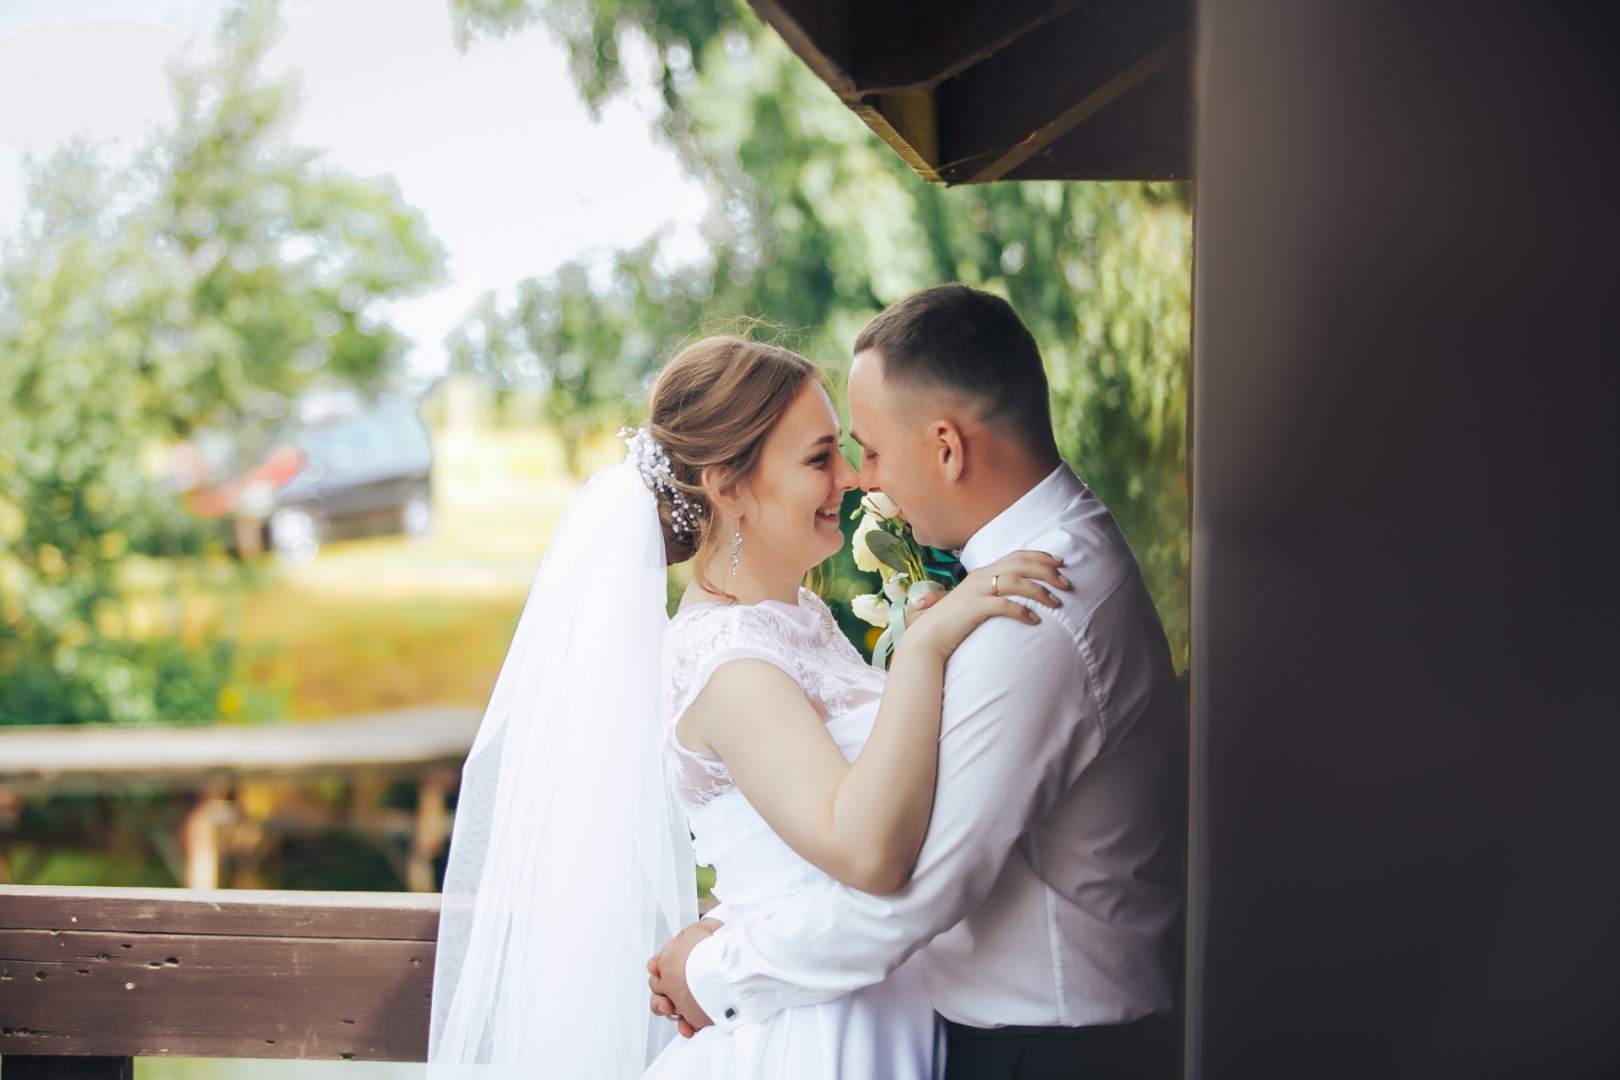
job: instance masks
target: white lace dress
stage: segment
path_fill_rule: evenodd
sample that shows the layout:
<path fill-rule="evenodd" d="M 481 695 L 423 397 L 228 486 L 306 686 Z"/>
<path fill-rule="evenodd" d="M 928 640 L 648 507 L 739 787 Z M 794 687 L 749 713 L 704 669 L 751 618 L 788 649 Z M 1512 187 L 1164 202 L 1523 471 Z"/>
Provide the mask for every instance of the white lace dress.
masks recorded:
<path fill-rule="evenodd" d="M 736 659 L 760 659 L 780 667 L 800 685 L 846 758 L 853 760 L 872 731 L 885 675 L 866 664 L 838 629 L 821 598 L 801 588 L 798 607 L 770 600 L 750 607 L 707 602 L 679 612 L 669 628 L 663 662 L 663 707 L 666 764 L 676 794 L 686 808 L 700 864 L 716 867 L 717 918 L 763 908 L 825 875 L 790 849 L 764 821 L 732 781 L 723 761 L 684 749 L 674 737 L 675 724 L 720 666 Z M 821 1004 L 786 1009 L 761 1022 L 739 1026 L 729 1035 L 709 1026 L 690 1040 L 676 1039 L 649 1068 L 644 1080 L 923 1080 L 933 1077 L 934 1015 L 914 956 L 882 983 Z"/>

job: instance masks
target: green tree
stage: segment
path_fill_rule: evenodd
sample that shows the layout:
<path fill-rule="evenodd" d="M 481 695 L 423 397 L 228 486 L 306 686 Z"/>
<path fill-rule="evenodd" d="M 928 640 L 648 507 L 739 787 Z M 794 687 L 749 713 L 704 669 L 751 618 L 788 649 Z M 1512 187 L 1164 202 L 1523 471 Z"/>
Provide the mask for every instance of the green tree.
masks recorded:
<path fill-rule="evenodd" d="M 342 176 L 284 137 L 296 101 L 292 84 L 265 80 L 260 64 L 281 29 L 274 3 L 246 0 L 223 16 L 211 62 L 173 70 L 177 124 L 155 138 L 131 168 L 107 169 L 88 145 L 72 144 L 34 168 L 24 228 L 0 260 L 0 723 L 214 719 L 232 666 L 230 641 L 162 626 L 142 632 L 126 605 L 130 561 L 141 555 L 175 591 L 187 584 L 227 585 L 236 575 L 212 528 L 191 518 L 159 484 L 166 447 L 205 428 L 233 430 L 282 413 L 289 397 L 323 381 L 371 387 L 383 381 L 407 342 L 378 315 L 377 301 L 421 289 L 441 275 L 442 250 L 389 182 Z"/>
<path fill-rule="evenodd" d="M 952 190 L 924 183 L 887 148 L 739 0 L 451 0 L 461 36 L 514 32 L 538 20 L 566 45 L 581 98 L 593 109 L 626 83 L 628 58 L 650 54 L 665 105 L 659 133 L 711 190 L 707 261 L 671 271 L 661 260 L 657 240 L 615 255 L 609 274 L 592 277 L 580 263 L 523 286 L 510 308 L 487 301 L 454 336 L 451 347 L 462 364 L 501 383 L 543 388 L 571 440 L 633 416 L 648 377 L 673 348 L 720 315 L 757 316 L 793 330 L 795 345 L 841 367 L 861 326 L 886 305 L 921 287 L 955 279 L 1008 296 L 1032 328 L 1048 365 L 1058 439 L 1066 457 L 1112 509 L 1141 561 L 1178 659 L 1186 658 L 1188 549 L 1184 437 L 1190 326 L 1191 237 L 1188 192 L 1184 185 L 1120 183 L 1005 183 Z M 837 577 L 847 583 L 854 569 L 845 561 Z M 867 590 L 852 582 L 833 591 Z"/>

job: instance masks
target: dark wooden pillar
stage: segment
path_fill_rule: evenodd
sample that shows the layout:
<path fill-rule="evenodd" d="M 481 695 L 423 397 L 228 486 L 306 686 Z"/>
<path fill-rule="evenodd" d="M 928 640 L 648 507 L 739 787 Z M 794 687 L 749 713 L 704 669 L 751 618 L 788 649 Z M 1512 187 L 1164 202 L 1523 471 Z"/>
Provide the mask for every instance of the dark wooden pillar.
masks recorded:
<path fill-rule="evenodd" d="M 1370 3 L 1365 0 L 1204 0 L 1198 18 L 1196 413 L 1194 601 L 1195 833 L 1190 975 L 1192 1074 L 1206 1079 L 1620 1077 L 1620 559 L 1620 198 L 1620 35 L 1613 3 Z"/>
<path fill-rule="evenodd" d="M 133 1057 L 18 1056 L 6 1055 L 0 1062 L 0 1080 L 133 1080 Z"/>

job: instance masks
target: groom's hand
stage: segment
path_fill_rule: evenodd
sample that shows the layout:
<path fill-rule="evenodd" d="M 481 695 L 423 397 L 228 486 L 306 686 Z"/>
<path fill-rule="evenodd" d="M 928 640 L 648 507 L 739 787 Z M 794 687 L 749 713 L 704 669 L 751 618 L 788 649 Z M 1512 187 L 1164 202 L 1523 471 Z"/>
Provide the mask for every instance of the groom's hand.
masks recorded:
<path fill-rule="evenodd" d="M 695 945 L 723 925 L 719 921 L 706 919 L 686 928 L 666 945 L 660 954 L 648 961 L 649 985 L 652 991 L 651 1008 L 655 1014 L 677 1019 L 681 1036 L 689 1038 L 698 1030 L 713 1023 L 691 995 L 684 978 L 687 957 Z"/>

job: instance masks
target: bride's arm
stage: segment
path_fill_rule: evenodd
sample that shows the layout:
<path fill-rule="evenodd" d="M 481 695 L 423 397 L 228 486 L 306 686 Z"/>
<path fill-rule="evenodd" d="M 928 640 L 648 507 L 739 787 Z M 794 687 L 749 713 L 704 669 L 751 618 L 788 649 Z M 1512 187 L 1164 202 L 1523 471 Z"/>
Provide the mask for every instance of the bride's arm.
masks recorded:
<path fill-rule="evenodd" d="M 1024 551 L 972 575 L 910 625 L 894 655 L 874 730 L 854 764 L 847 763 L 797 683 L 778 667 L 761 660 L 736 660 L 719 668 L 682 719 L 677 733 L 687 746 L 702 742 L 719 754 L 749 802 L 792 849 L 835 879 L 860 891 L 882 894 L 899 890 L 909 878 L 924 837 L 932 807 L 945 667 L 948 657 L 973 628 L 997 615 L 1038 623 L 1036 612 L 1007 598 L 1017 594 L 1054 607 L 1058 603 L 1037 580 L 1067 588 L 1050 556 Z"/>

